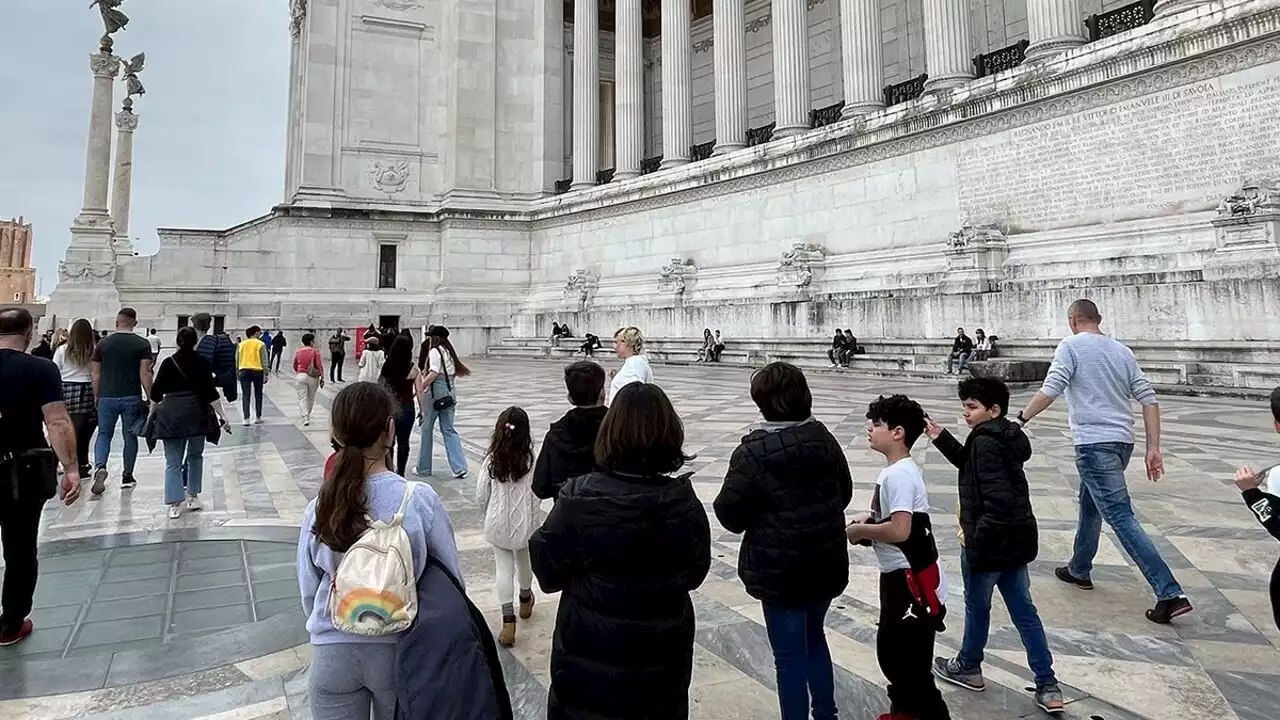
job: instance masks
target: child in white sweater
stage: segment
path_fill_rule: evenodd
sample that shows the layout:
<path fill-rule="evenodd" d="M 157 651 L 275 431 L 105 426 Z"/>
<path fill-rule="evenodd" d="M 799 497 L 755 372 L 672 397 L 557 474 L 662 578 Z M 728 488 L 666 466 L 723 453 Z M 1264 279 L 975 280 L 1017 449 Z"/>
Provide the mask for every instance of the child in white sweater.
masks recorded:
<path fill-rule="evenodd" d="M 528 416 L 523 409 L 513 406 L 503 411 L 498 418 L 490 441 L 489 452 L 477 481 L 476 499 L 484 511 L 484 537 L 494 548 L 497 579 L 497 592 L 502 611 L 502 627 L 497 641 L 508 648 L 514 644 L 516 629 L 513 580 L 518 582 L 520 606 L 519 617 L 524 620 L 531 617 L 534 601 L 531 588 L 533 577 L 528 546 L 529 539 L 540 524 L 538 520 L 539 501 L 533 492 L 531 479 L 534 462 L 534 455 Z"/>

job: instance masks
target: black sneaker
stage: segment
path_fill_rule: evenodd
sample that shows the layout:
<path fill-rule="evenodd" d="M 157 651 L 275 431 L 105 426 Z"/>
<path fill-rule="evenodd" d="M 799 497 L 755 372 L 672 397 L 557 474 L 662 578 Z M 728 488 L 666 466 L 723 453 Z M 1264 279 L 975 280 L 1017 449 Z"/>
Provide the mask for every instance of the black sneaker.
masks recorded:
<path fill-rule="evenodd" d="M 96 496 L 101 495 L 105 490 L 105 483 L 108 477 L 108 470 L 104 467 L 99 467 L 94 471 L 93 478 L 93 482 L 91 488 L 91 493 Z"/>
<path fill-rule="evenodd" d="M 1154 608 L 1146 611 L 1147 620 L 1161 624 L 1169 624 L 1172 619 L 1191 612 L 1194 608 L 1186 596 L 1180 596 L 1175 598 L 1158 601 Z"/>
<path fill-rule="evenodd" d="M 133 489 L 137 483 L 132 475 L 123 475 L 121 479 L 121 488 L 125 490 Z"/>
<path fill-rule="evenodd" d="M 1094 586 L 1090 579 L 1079 579 L 1072 575 L 1067 567 L 1060 567 L 1055 569 L 1054 574 L 1061 581 L 1084 590 L 1093 590 Z"/>

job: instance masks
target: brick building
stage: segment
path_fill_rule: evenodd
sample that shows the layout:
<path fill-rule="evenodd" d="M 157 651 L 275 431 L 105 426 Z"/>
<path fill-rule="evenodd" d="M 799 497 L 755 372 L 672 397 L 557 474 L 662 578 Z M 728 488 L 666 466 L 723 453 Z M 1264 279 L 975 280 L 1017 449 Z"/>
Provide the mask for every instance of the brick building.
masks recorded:
<path fill-rule="evenodd" d="M 0 220 L 0 304 L 17 303 L 27 304 L 35 302 L 35 272 L 31 265 L 33 235 L 32 226 L 28 224 L 21 217 L 16 220 L 4 221 Z"/>

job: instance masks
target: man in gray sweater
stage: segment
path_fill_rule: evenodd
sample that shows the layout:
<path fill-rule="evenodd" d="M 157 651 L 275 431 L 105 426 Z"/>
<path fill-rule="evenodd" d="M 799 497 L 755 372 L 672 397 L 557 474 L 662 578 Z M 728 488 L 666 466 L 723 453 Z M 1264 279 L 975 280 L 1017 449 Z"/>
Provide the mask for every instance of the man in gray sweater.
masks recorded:
<path fill-rule="evenodd" d="M 1164 471 L 1160 440 L 1160 416 L 1156 395 L 1129 348 L 1100 332 L 1101 315 L 1093 302 L 1082 298 L 1071 305 L 1067 316 L 1073 334 L 1059 343 L 1044 385 L 1014 421 L 1024 424 L 1049 407 L 1060 396 L 1065 394 L 1069 407 L 1069 423 L 1073 436 L 1079 477 L 1079 518 L 1072 557 L 1068 565 L 1054 570 L 1059 579 L 1081 589 L 1093 589 L 1090 574 L 1099 543 L 1102 520 L 1112 527 L 1125 553 L 1132 559 L 1154 591 L 1158 602 L 1145 615 L 1152 622 L 1167 623 L 1193 609 L 1172 573 L 1135 516 L 1124 475 L 1134 448 L 1132 398 L 1141 404 L 1145 433 L 1147 478 L 1159 481 Z"/>

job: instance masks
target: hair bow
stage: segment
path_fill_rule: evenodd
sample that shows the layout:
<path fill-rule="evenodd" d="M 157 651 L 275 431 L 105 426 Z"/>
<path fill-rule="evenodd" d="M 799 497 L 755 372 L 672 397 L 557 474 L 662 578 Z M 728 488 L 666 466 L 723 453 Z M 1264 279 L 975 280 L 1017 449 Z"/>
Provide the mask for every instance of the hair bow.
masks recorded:
<path fill-rule="evenodd" d="M 516 428 L 515 427 L 512 423 L 505 423 L 504 426 L 508 431 L 512 431 Z"/>

